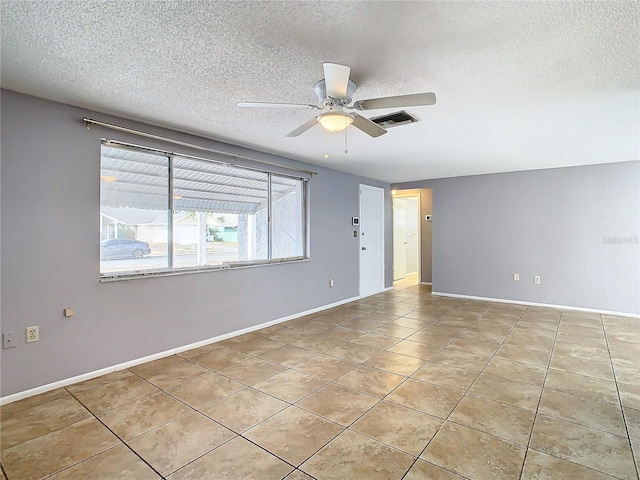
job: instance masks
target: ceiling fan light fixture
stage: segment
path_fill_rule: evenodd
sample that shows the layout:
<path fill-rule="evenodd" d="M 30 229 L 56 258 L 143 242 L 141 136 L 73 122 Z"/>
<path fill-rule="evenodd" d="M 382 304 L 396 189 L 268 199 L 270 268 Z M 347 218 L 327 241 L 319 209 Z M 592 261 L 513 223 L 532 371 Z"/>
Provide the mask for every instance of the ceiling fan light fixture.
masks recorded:
<path fill-rule="evenodd" d="M 346 113 L 340 112 L 328 112 L 323 114 L 322 114 L 317 117 L 318 122 L 322 125 L 322 127 L 331 132 L 338 132 L 343 130 L 347 128 L 353 122 L 354 118 L 350 115 Z"/>

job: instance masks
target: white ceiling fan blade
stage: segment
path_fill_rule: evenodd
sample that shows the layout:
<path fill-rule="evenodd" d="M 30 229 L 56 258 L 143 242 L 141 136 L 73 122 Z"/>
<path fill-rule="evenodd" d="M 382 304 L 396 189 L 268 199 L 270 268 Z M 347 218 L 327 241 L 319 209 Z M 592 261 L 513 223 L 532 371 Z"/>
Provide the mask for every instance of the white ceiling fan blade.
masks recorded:
<path fill-rule="evenodd" d="M 318 124 L 317 119 L 314 117 L 292 131 L 287 134 L 286 137 L 296 137 L 307 131 L 309 129 Z"/>
<path fill-rule="evenodd" d="M 381 127 L 372 121 L 364 117 L 354 113 L 350 115 L 352 115 L 354 119 L 352 125 L 370 136 L 375 138 L 387 133 L 387 130 Z"/>
<path fill-rule="evenodd" d="M 318 109 L 317 105 L 307 104 L 279 103 L 265 102 L 240 102 L 236 104 L 239 107 L 250 107 L 273 108 L 286 108 L 311 109 Z"/>
<path fill-rule="evenodd" d="M 357 110 L 367 110 L 391 108 L 397 108 L 417 106 L 424 106 L 436 104 L 436 97 L 435 93 L 428 92 L 430 93 L 422 93 L 369 99 L 355 102 L 353 107 Z"/>
<path fill-rule="evenodd" d="M 350 67 L 332 63 L 323 63 L 324 72 L 324 76 L 326 91 L 326 96 L 337 99 L 341 99 L 346 97 L 350 71 Z"/>

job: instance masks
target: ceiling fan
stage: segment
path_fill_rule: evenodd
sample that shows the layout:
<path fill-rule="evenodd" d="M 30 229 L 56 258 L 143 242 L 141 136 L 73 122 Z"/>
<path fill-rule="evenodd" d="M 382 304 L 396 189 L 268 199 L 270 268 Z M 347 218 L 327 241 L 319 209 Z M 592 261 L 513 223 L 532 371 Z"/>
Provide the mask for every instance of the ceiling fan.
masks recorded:
<path fill-rule="evenodd" d="M 315 90 L 318 97 L 318 105 L 308 104 L 277 103 L 265 102 L 241 102 L 236 105 L 240 107 L 295 108 L 314 110 L 320 110 L 319 114 L 287 134 L 286 137 L 297 137 L 319 123 L 327 130 L 333 132 L 341 131 L 352 125 L 372 137 L 379 137 L 388 131 L 367 118 L 349 110 L 364 111 L 378 109 L 433 105 L 436 101 L 436 95 L 432 93 L 421 93 L 361 100 L 352 103 L 353 96 L 357 88 L 355 82 L 349 79 L 350 73 L 350 68 L 346 66 L 332 63 L 323 63 L 324 79 L 319 81 L 315 85 Z"/>

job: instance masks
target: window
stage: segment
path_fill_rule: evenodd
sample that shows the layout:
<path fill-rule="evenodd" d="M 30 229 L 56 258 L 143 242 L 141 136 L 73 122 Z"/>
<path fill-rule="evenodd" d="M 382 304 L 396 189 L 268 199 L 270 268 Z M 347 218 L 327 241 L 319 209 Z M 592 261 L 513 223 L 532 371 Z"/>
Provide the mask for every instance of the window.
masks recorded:
<path fill-rule="evenodd" d="M 305 257 L 306 238 L 305 201 L 305 179 L 253 170 L 180 155 L 122 146 L 104 142 L 101 149 L 100 263 L 102 276 L 210 268 L 227 268 L 239 265 L 301 259 Z"/>

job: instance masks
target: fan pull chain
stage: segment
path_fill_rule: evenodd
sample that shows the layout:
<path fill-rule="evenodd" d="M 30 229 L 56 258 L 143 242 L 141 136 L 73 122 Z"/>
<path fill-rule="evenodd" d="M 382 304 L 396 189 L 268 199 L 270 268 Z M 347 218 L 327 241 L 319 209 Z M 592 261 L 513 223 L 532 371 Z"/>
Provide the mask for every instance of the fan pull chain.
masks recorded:
<path fill-rule="evenodd" d="M 347 154 L 348 152 L 348 145 L 347 132 L 348 128 L 346 128 L 344 129 L 345 137 L 344 135 L 345 143 L 345 148 L 344 153 Z M 345 124 L 347 123 L 345 118 Z"/>

